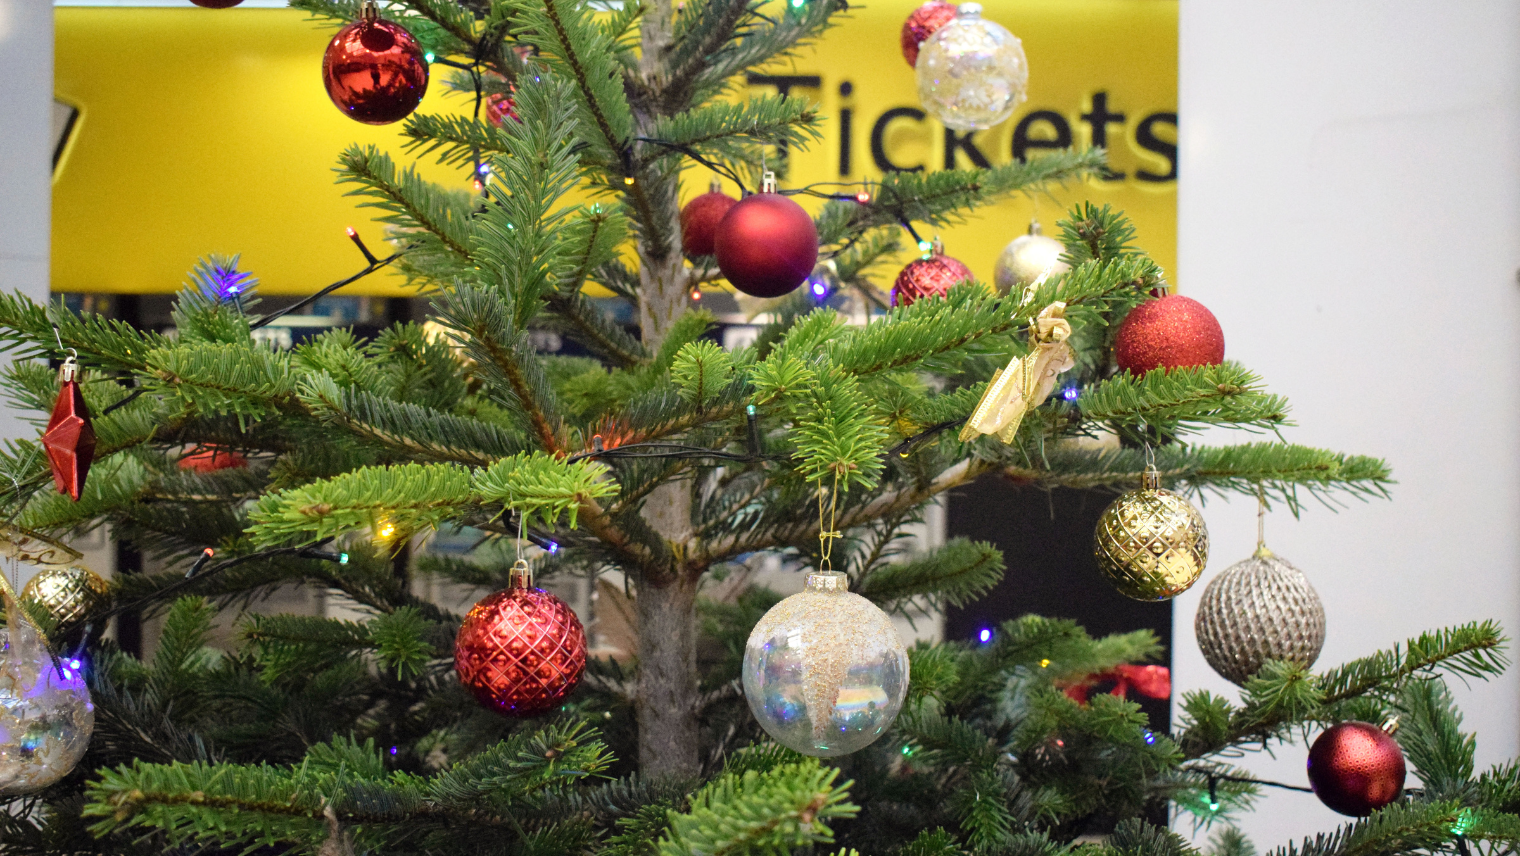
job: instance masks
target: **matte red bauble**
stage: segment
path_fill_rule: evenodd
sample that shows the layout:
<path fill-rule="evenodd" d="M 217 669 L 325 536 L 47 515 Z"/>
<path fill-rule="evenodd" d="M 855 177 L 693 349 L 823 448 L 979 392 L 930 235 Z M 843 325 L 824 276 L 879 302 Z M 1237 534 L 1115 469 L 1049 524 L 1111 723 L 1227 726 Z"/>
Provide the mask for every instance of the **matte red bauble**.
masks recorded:
<path fill-rule="evenodd" d="M 705 256 L 714 254 L 715 233 L 719 223 L 732 207 L 738 204 L 738 200 L 721 192 L 721 183 L 715 180 L 711 184 L 709 192 L 695 197 L 680 212 L 683 253 L 689 257 Z"/>
<path fill-rule="evenodd" d="M 243 0 L 190 0 L 193 4 L 203 8 L 220 9 L 230 8 L 240 4 Z"/>
<path fill-rule="evenodd" d="M 340 29 L 328 45 L 323 62 L 323 79 L 331 100 L 347 116 L 363 123 L 377 125 L 393 123 L 406 117 L 417 107 L 427 90 L 429 73 L 423 50 L 412 35 L 399 25 L 379 19 L 372 4 L 366 4 L 361 19 Z"/>
<path fill-rule="evenodd" d="M 70 357 L 60 369 L 61 387 L 42 437 L 42 444 L 46 452 L 57 489 L 77 502 L 80 498 L 93 457 L 96 441 L 88 410 L 75 376 L 78 368 Z"/>
<path fill-rule="evenodd" d="M 751 296 L 767 298 L 779 297 L 795 289 L 812 273 L 818 254 L 818 236 L 813 220 L 801 206 L 787 197 L 771 192 L 761 192 L 737 202 L 720 221 L 715 232 L 714 251 L 720 270 L 734 287 Z"/>
<path fill-rule="evenodd" d="M 966 281 L 974 281 L 974 275 L 968 267 L 958 260 L 943 254 L 943 245 L 936 240 L 932 255 L 912 261 L 899 273 L 892 290 L 891 297 L 893 306 L 907 306 L 923 298 L 943 297 L 954 285 Z"/>
<path fill-rule="evenodd" d="M 1170 295 L 1138 305 L 1122 322 L 1115 336 L 1115 357 L 1119 367 L 1137 375 L 1156 369 L 1219 364 L 1223 361 L 1225 350 L 1223 331 L 1213 314 L 1199 302 L 1179 295 Z"/>
<path fill-rule="evenodd" d="M 1314 792 L 1327 807 L 1344 815 L 1364 817 L 1398 799 L 1402 793 L 1406 772 L 1405 759 L 1397 742 L 1383 729 L 1365 722 L 1347 721 L 1333 726 L 1322 733 L 1311 747 L 1308 759 L 1308 776 Z"/>
<path fill-rule="evenodd" d="M 478 602 L 465 617 L 456 639 L 455 666 L 461 682 L 481 704 L 507 716 L 526 717 L 542 714 L 558 706 L 579 684 L 588 657 L 584 629 L 572 609 L 560 599 L 542 589 L 534 588 L 515 568 L 513 585 Z"/>
<path fill-rule="evenodd" d="M 957 16 L 957 8 L 955 4 L 938 0 L 929 0 L 914 10 L 906 20 L 901 30 L 900 43 L 903 55 L 910 67 L 916 67 L 920 44 Z"/>
<path fill-rule="evenodd" d="M 247 458 L 238 452 L 213 447 L 204 449 L 181 458 L 178 463 L 178 468 L 183 471 L 192 471 L 200 473 L 208 473 L 226 469 L 247 468 Z"/>
<path fill-rule="evenodd" d="M 500 128 L 506 120 L 517 121 L 519 117 L 515 109 L 515 101 L 513 96 L 503 93 L 494 93 L 488 97 L 486 104 L 486 113 L 489 124 Z"/>

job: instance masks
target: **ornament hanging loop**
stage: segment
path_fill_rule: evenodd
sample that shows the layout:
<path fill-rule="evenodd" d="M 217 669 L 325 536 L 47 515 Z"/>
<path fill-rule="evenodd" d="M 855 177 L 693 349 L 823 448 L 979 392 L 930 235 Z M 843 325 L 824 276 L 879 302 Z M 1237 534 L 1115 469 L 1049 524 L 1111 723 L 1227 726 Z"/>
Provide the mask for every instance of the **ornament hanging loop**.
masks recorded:
<path fill-rule="evenodd" d="M 78 353 L 76 349 L 67 347 L 62 343 L 60 330 L 57 324 L 53 322 L 52 327 L 59 350 L 67 355 L 60 369 L 60 381 L 65 382 L 75 380 L 77 375 L 77 361 Z"/>
<path fill-rule="evenodd" d="M 1254 555 L 1258 558 L 1268 558 L 1274 554 L 1266 547 L 1264 533 L 1267 504 L 1264 489 L 1261 484 L 1257 482 L 1256 493 L 1258 501 L 1257 528 L 1258 541 L 1256 550 Z"/>
<path fill-rule="evenodd" d="M 824 496 L 826 491 L 820 478 L 819 487 L 819 525 L 820 552 L 819 571 L 824 572 L 832 572 L 831 557 L 834 540 L 841 537 L 842 533 L 836 530 L 837 522 L 838 472 L 834 474 L 832 489 L 826 489 L 829 496 L 827 516 L 827 522 L 825 526 L 825 513 Z"/>

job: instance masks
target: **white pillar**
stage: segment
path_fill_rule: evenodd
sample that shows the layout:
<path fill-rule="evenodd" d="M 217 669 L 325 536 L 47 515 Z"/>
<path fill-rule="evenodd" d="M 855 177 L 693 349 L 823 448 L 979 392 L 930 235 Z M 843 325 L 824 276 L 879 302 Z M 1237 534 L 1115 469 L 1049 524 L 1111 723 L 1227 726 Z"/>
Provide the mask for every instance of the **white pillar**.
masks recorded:
<path fill-rule="evenodd" d="M 1227 356 L 1260 371 L 1273 391 L 1289 396 L 1299 427 L 1284 432 L 1293 442 L 1385 457 L 1397 480 L 1390 501 L 1355 502 L 1336 514 L 1311 501 L 1300 522 L 1281 509 L 1268 518 L 1268 544 L 1307 573 L 1326 603 L 1329 637 L 1319 664 L 1339 664 L 1434 627 L 1497 618 L 1511 635 L 1520 631 L 1520 287 L 1520 6 L 1507 0 L 1431 4 L 1420 0 L 1283 0 L 1271 3 L 1182 0 L 1180 44 L 1179 282 L 1183 292 L 1209 305 L 1226 330 Z M 1254 547 L 1254 501 L 1238 499 L 1204 507 L 1213 539 L 1206 579 L 1175 603 L 1175 686 L 1236 693 L 1203 662 L 1193 637 L 1193 618 L 1203 584 Z M 1517 755 L 1520 674 L 1489 683 L 1452 681 L 1469 730 L 1477 731 L 1479 768 Z M 1308 794 L 1272 790 L 1241 826 L 1263 850 L 1344 822 Z M 1304 748 L 1239 761 L 1262 778 L 1306 786 Z"/>
<path fill-rule="evenodd" d="M 53 5 L 45 0 L 0 0 L 0 80 L 6 83 L 0 90 L 0 290 L 22 292 L 38 302 L 47 300 L 49 292 L 49 255 L 51 191 L 53 75 Z M 32 427 L 18 421 L 10 410 L 0 411 L 0 438 L 17 438 L 34 434 Z"/>

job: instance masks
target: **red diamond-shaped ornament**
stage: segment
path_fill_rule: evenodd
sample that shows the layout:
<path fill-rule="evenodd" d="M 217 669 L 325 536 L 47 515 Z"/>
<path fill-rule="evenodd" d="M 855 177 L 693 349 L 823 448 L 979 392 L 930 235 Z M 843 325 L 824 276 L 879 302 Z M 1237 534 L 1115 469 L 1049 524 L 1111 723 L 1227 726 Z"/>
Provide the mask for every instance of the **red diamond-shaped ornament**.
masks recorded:
<path fill-rule="evenodd" d="M 54 404 L 51 416 L 43 435 L 42 442 L 48 456 L 57 489 L 75 501 L 79 500 L 95 450 L 96 437 L 78 382 L 72 379 L 72 366 L 65 366 L 65 379 Z"/>

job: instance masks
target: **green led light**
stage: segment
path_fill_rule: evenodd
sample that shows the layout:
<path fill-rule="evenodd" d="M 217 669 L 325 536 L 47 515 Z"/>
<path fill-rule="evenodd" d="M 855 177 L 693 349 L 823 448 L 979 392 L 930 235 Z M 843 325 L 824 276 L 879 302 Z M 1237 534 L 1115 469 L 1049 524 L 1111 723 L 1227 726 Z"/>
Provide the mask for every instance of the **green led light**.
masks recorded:
<path fill-rule="evenodd" d="M 911 746 L 905 745 L 901 751 L 901 755 L 908 756 L 912 754 L 912 750 Z"/>
<path fill-rule="evenodd" d="M 1477 823 L 1477 818 L 1473 811 L 1469 808 L 1463 808 L 1455 822 L 1451 825 L 1450 830 L 1454 836 L 1461 837 L 1471 830 Z"/>
<path fill-rule="evenodd" d="M 793 8 L 800 8 L 805 5 L 806 0 L 791 0 L 791 4 Z"/>
<path fill-rule="evenodd" d="M 425 54 L 425 61 L 429 63 L 433 63 L 435 59 L 435 54 L 429 52 Z"/>
<path fill-rule="evenodd" d="M 348 564 L 349 560 L 349 554 L 345 552 L 340 552 L 338 558 L 338 563 L 344 565 Z"/>
<path fill-rule="evenodd" d="M 920 240 L 918 243 L 918 249 L 923 253 L 928 253 L 932 251 L 932 243 L 925 240 Z"/>
<path fill-rule="evenodd" d="M 1217 813 L 1220 808 L 1220 804 L 1214 800 L 1209 803 L 1209 811 L 1212 813 Z"/>
<path fill-rule="evenodd" d="M 746 406 L 746 415 L 756 415 L 756 407 L 752 404 Z"/>

